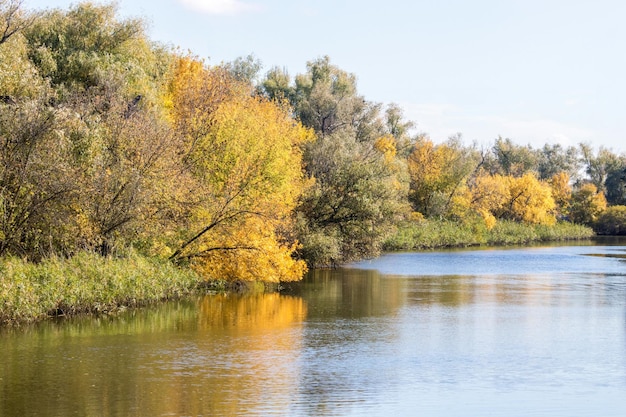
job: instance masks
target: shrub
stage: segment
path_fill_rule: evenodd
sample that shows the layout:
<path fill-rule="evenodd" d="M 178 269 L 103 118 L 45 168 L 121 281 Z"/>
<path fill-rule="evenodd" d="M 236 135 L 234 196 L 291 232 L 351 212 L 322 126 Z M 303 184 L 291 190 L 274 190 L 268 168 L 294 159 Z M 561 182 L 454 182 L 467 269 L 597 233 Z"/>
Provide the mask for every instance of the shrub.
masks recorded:
<path fill-rule="evenodd" d="M 620 206 L 613 206 L 606 209 L 599 217 L 593 226 L 596 233 L 603 235 L 626 235 L 626 206 Z"/>

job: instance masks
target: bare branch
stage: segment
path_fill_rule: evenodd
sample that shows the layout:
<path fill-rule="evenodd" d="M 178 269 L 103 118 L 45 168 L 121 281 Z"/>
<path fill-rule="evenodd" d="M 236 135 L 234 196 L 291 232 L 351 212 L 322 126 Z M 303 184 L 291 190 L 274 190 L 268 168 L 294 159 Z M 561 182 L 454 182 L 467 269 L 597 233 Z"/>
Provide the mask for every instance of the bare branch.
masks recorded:
<path fill-rule="evenodd" d="M 37 16 L 33 14 L 24 18 L 21 8 L 23 0 L 0 0 L 0 45 L 6 42 L 12 36 L 18 32 L 32 25 L 36 17 Z"/>

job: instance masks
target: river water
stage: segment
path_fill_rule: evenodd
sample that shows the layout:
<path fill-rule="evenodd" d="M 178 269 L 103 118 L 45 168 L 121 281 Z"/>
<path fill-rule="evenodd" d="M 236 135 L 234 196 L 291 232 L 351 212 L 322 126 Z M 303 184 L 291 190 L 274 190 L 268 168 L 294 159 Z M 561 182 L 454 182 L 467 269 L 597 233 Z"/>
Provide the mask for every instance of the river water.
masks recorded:
<path fill-rule="evenodd" d="M 0 417 L 9 416 L 543 416 L 626 416 L 626 247 L 623 240 L 610 243 L 528 248 L 397 253 L 334 270 L 315 271 L 280 294 L 217 295 L 193 298 L 111 316 L 72 319 L 13 329 L 0 329 Z"/>

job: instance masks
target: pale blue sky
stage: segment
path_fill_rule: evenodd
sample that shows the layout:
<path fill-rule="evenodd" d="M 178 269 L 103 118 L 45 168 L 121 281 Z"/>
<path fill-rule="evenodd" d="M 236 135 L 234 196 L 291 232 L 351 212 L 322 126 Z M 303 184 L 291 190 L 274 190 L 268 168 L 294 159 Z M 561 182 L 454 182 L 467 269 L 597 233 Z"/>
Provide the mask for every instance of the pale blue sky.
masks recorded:
<path fill-rule="evenodd" d="M 586 142 L 597 148 L 602 145 L 618 152 L 626 151 L 625 118 L 626 80 L 626 0 L 381 0 L 118 0 L 120 16 L 142 17 L 148 22 L 151 39 L 188 49 L 215 64 L 252 53 L 264 63 L 264 71 L 273 66 L 285 67 L 293 75 L 304 71 L 306 62 L 327 54 L 333 63 L 357 76 L 359 90 L 368 100 L 385 103 L 396 102 L 405 110 L 405 115 L 416 122 L 418 130 L 428 133 L 437 143 L 459 131 L 466 140 L 489 145 L 498 135 L 511 138 L 515 143 L 540 146 L 546 143 L 569 145 Z M 24 0 L 27 8 L 67 7 L 76 1 L 42 0 Z"/>

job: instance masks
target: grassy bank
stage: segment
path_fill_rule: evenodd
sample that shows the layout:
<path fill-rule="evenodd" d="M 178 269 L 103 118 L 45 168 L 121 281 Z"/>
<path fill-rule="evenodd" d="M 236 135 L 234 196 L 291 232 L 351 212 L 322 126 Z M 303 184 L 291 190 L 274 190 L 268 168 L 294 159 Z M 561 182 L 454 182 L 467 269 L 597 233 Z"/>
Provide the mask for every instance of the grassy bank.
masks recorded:
<path fill-rule="evenodd" d="M 480 222 L 468 223 L 447 221 L 443 220 L 439 221 L 429 220 L 417 223 L 408 223 L 400 226 L 397 232 L 385 242 L 384 249 L 389 251 L 429 249 L 451 247 L 461 247 L 485 245 L 493 246 L 498 245 L 512 245 L 539 242 L 585 239 L 595 236 L 593 230 L 587 227 L 568 223 L 559 223 L 553 226 L 535 225 L 530 225 L 509 221 L 499 221 L 493 229 L 489 230 Z"/>
<path fill-rule="evenodd" d="M 31 322 L 53 316 L 86 313 L 105 313 L 187 295 L 201 288 L 237 291 L 254 289 L 254 283 L 207 282 L 190 269 L 177 267 L 168 261 L 143 257 L 133 251 L 120 258 L 105 258 L 93 253 L 81 253 L 69 259 L 53 257 L 36 264 L 16 258 L 7 258 L 0 261 L 0 324 Z M 410 250 L 487 245 L 501 245 L 524 244 L 541 241 L 552 241 L 589 238 L 594 235 L 590 228 L 564 223 L 553 226 L 533 226 L 510 222 L 500 222 L 490 231 L 479 223 L 461 223 L 446 221 L 424 221 L 401 226 L 396 234 L 386 242 L 385 250 Z"/>
<path fill-rule="evenodd" d="M 51 258 L 37 264 L 30 263 L 16 258 L 3 259 L 0 263 L 0 324 L 36 321 L 51 316 L 84 313 L 109 312 L 122 308 L 142 305 L 161 300 L 179 297 L 195 290 L 203 280 L 191 270 L 178 268 L 166 261 L 151 259 L 132 253 L 122 258 L 106 258 L 90 253 L 81 253 L 70 259 Z"/>

